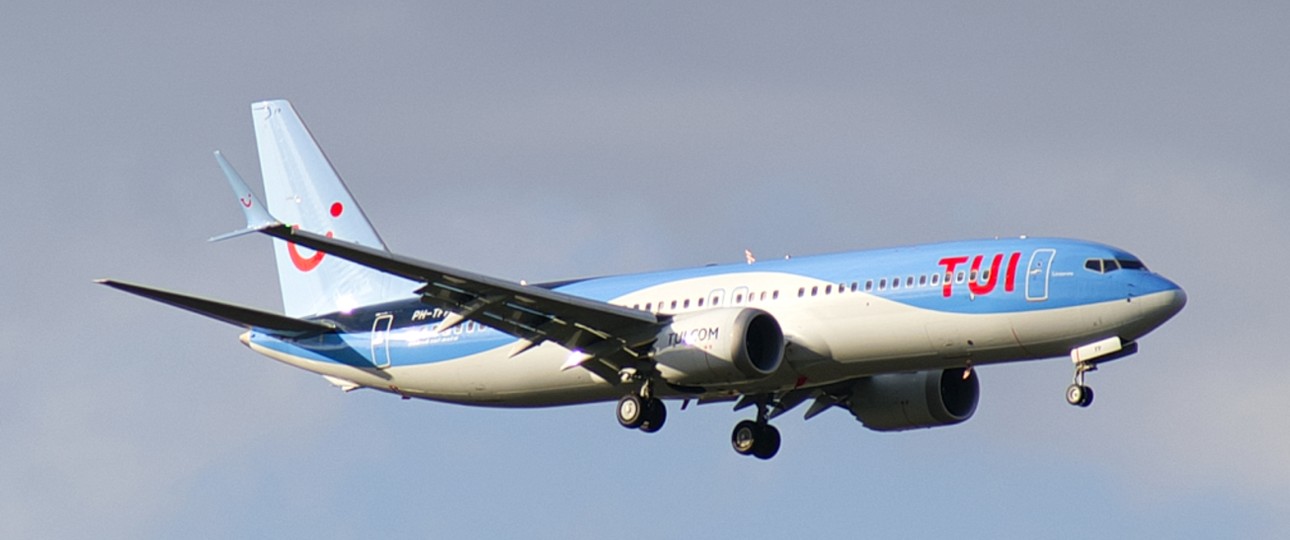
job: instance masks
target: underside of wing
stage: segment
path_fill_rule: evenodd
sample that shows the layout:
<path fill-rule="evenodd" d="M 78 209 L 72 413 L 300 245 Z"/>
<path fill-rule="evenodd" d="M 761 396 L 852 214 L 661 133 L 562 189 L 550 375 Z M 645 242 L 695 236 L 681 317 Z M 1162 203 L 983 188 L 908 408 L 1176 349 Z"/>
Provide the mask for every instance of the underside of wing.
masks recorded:
<path fill-rule="evenodd" d="M 258 328 L 273 334 L 288 337 L 298 337 L 334 331 L 332 327 L 316 322 L 288 317 L 273 313 L 183 294 L 119 281 L 103 279 L 97 282 L 107 286 L 228 323 L 249 328 Z"/>

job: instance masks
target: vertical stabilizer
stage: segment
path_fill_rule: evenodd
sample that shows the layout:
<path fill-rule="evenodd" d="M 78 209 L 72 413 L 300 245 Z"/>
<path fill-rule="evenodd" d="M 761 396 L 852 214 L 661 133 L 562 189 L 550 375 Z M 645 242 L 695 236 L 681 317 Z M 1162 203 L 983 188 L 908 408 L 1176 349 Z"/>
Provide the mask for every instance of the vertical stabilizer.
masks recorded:
<path fill-rule="evenodd" d="M 270 213 L 284 223 L 309 231 L 383 250 L 385 245 L 288 101 L 274 100 L 254 103 L 252 109 L 267 205 Z M 416 287 L 414 283 L 280 240 L 274 239 L 274 247 L 285 313 L 292 317 L 319 315 L 411 296 Z"/>

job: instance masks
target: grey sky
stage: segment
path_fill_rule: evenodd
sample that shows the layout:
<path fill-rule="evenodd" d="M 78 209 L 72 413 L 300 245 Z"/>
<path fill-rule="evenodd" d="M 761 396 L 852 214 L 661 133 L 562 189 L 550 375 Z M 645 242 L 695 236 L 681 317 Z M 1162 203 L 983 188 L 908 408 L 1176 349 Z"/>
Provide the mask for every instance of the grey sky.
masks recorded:
<path fill-rule="evenodd" d="M 0 169 L 8 201 L 0 215 L 0 330 L 7 376 L 0 381 L 0 535 L 7 538 L 340 537 L 362 536 L 595 538 L 650 533 L 663 537 L 956 536 L 997 538 L 1178 537 L 1281 537 L 1290 527 L 1290 391 L 1280 338 L 1290 321 L 1276 276 L 1286 267 L 1290 160 L 1290 9 L 1277 3 L 830 3 L 807 7 L 770 3 L 471 3 L 92 3 L 23 2 L 0 9 Z M 983 368 L 983 398 L 975 418 L 962 426 L 895 435 L 872 433 L 838 410 L 804 423 L 796 413 L 780 420 L 785 447 L 771 463 L 741 459 L 728 449 L 728 431 L 743 415 L 720 405 L 673 412 L 666 430 L 649 437 L 617 427 L 610 404 L 511 412 L 400 400 L 378 393 L 343 394 L 316 377 L 257 356 L 237 343 L 234 328 L 95 286 L 91 278 L 112 276 L 278 310 L 278 296 L 268 240 L 204 241 L 242 224 L 210 152 L 219 148 L 259 187 L 249 103 L 278 97 L 291 99 L 389 244 L 398 252 L 513 279 L 554 279 L 740 260 L 744 247 L 766 257 L 1011 234 L 1074 236 L 1126 247 L 1187 288 L 1191 303 L 1179 317 L 1143 341 L 1141 354 L 1090 375 L 1099 402 L 1087 411 L 1063 403 L 1071 366 L 1064 360 Z"/>

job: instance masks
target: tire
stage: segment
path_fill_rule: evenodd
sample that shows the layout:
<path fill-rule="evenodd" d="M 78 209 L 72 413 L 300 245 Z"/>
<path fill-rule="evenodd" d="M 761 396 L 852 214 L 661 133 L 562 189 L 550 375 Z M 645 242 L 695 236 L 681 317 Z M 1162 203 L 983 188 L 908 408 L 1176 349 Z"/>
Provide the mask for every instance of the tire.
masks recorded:
<path fill-rule="evenodd" d="M 781 437 L 778 429 L 770 425 L 764 425 L 753 449 L 753 455 L 758 458 L 764 460 L 770 459 L 776 455 L 779 450 L 781 442 Z"/>
<path fill-rule="evenodd" d="M 761 430 L 757 423 L 751 420 L 745 420 L 738 423 L 733 430 L 731 440 L 732 446 L 736 453 L 743 455 L 749 455 L 753 452 Z"/>
<path fill-rule="evenodd" d="M 631 429 L 639 428 L 642 424 L 645 416 L 644 403 L 641 397 L 635 394 L 628 394 L 619 399 L 617 410 L 617 417 L 620 424 L 624 427 Z"/>
<path fill-rule="evenodd" d="M 1083 406 L 1087 387 L 1076 384 L 1071 384 L 1066 391 L 1066 400 L 1070 405 L 1077 406 Z"/>
<path fill-rule="evenodd" d="M 642 432 L 651 433 L 659 431 L 663 426 L 666 420 L 667 412 L 665 404 L 660 399 L 654 398 L 645 401 L 645 407 L 642 416 L 643 420 L 639 428 Z"/>
<path fill-rule="evenodd" d="M 1083 396 L 1078 406 L 1088 408 L 1092 403 L 1094 398 L 1094 394 L 1091 387 L 1083 386 Z"/>

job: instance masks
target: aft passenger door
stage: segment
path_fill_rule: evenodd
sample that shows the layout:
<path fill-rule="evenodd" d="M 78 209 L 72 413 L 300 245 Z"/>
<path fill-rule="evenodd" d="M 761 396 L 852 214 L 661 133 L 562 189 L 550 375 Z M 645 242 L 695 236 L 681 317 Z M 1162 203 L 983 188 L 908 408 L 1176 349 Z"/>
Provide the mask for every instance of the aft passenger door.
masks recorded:
<path fill-rule="evenodd" d="M 1055 249 L 1037 249 L 1033 254 L 1027 267 L 1026 288 L 1026 297 L 1028 301 L 1036 302 L 1048 300 L 1049 295 L 1049 281 L 1052 261 L 1055 255 Z"/>
<path fill-rule="evenodd" d="M 377 316 L 374 322 L 371 334 L 371 360 L 377 368 L 385 368 L 390 366 L 389 336 L 394 316 L 388 313 Z"/>

